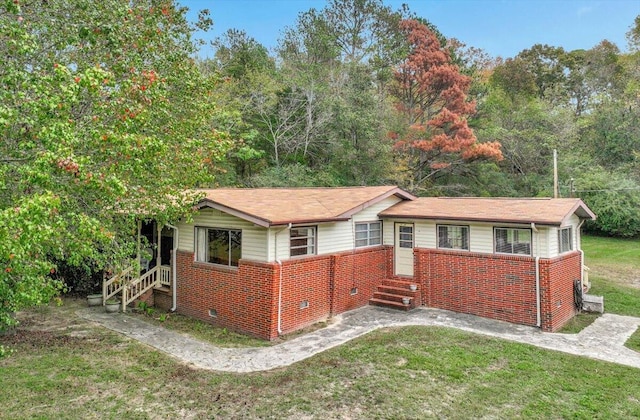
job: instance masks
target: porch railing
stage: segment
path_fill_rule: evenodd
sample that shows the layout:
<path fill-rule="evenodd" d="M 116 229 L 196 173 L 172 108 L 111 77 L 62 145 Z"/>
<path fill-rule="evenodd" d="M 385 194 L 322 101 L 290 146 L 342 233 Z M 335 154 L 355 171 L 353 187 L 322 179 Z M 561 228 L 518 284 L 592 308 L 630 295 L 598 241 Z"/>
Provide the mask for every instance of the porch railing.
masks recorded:
<path fill-rule="evenodd" d="M 103 306 L 107 300 L 118 294 L 122 292 L 126 285 L 130 283 L 133 278 L 133 267 L 129 267 L 107 280 L 103 282 Z"/>
<path fill-rule="evenodd" d="M 161 286 L 171 287 L 171 278 L 172 274 L 171 270 L 171 266 L 164 265 L 160 265 L 160 276 L 159 281 Z"/>
<path fill-rule="evenodd" d="M 103 282 L 103 305 L 109 299 L 120 293 L 121 297 L 122 312 L 126 312 L 126 306 L 149 290 L 155 287 L 164 286 L 171 287 L 171 266 L 155 266 L 137 278 L 134 275 L 133 267 L 129 267 L 111 278 Z"/>
<path fill-rule="evenodd" d="M 156 286 L 159 282 L 159 267 L 157 266 L 142 274 L 138 279 L 134 279 L 123 289 L 122 300 L 122 311 L 126 312 L 126 306 L 146 292 Z"/>

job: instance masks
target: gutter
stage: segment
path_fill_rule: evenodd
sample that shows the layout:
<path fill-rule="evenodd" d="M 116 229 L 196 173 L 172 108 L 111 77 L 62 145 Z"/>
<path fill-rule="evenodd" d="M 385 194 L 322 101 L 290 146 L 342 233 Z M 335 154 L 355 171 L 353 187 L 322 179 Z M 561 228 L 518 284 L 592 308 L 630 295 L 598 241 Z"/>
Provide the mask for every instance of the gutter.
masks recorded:
<path fill-rule="evenodd" d="M 173 239 L 172 262 L 172 299 L 172 307 L 170 310 L 171 312 L 175 312 L 177 308 L 177 260 L 177 252 L 178 246 L 179 232 L 178 228 L 170 224 L 166 224 L 164 225 L 174 230 L 175 234 Z"/>
<path fill-rule="evenodd" d="M 539 239 L 538 235 L 539 231 L 532 221 L 531 226 L 532 231 L 536 233 L 536 245 L 535 268 L 535 277 L 536 299 L 536 327 L 541 328 L 541 304 L 540 271 L 540 267 L 539 263 L 540 259 L 539 252 Z"/>

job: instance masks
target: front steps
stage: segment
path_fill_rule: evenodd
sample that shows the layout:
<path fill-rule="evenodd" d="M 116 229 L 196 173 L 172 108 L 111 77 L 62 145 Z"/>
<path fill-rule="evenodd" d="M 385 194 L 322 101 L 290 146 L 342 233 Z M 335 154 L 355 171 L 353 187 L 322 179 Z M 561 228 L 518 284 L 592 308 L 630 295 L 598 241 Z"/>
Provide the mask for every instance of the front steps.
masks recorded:
<path fill-rule="evenodd" d="M 420 305 L 420 292 L 419 287 L 413 292 L 410 287 L 417 284 L 410 280 L 390 279 L 384 279 L 381 285 L 377 286 L 377 290 L 368 302 L 372 305 L 387 307 L 407 311 Z"/>

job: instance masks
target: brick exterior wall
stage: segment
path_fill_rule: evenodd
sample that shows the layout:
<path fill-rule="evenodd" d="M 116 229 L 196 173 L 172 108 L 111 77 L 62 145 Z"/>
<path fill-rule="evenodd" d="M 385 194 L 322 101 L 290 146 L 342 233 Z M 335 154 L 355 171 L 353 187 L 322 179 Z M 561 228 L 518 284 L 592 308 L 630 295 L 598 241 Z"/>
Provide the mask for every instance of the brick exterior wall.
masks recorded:
<path fill-rule="evenodd" d="M 540 276 L 541 292 L 542 322 L 541 328 L 545 331 L 555 332 L 559 329 L 577 313 L 574 303 L 574 281 L 581 278 L 581 256 L 579 252 L 574 252 L 551 259 L 542 259 L 540 262 Z"/>
<path fill-rule="evenodd" d="M 525 325 L 537 326 L 535 271 L 535 258 L 515 255 L 500 255 L 426 249 L 414 249 L 414 280 L 421 285 L 423 305 Z M 580 278 L 581 270 L 581 260 L 579 251 L 551 259 L 539 259 L 541 322 L 541 329 L 545 331 L 556 331 L 577 313 L 573 301 L 573 281 Z"/>
<path fill-rule="evenodd" d="M 423 304 L 433 307 L 526 325 L 536 326 L 535 258 L 530 257 L 487 254 L 453 251 L 422 249 L 414 249 L 414 280 L 421 285 Z"/>
<path fill-rule="evenodd" d="M 203 263 L 195 262 L 193 253 L 179 251 L 177 255 L 177 311 L 181 313 L 213 324 L 260 338 L 273 339 L 278 335 L 273 322 L 274 314 L 272 310 L 274 306 L 276 278 L 280 272 L 276 263 L 271 264 L 243 261 L 237 269 L 218 267 Z M 212 317 L 208 311 L 215 310 L 216 314 Z"/>
<path fill-rule="evenodd" d="M 278 304 L 281 290 L 282 296 L 280 329 L 283 335 L 340 313 L 366 305 L 383 278 L 393 278 L 393 248 L 388 245 L 349 252 L 287 260 L 280 264 L 240 260 L 239 267 L 233 269 L 195 262 L 193 253 L 177 252 L 177 312 L 256 337 L 272 340 L 278 337 Z M 414 281 L 421 286 L 418 304 L 525 325 L 536 326 L 535 259 L 531 257 L 474 253 L 446 250 L 418 249 L 414 249 Z M 574 252 L 557 258 L 540 260 L 541 328 L 546 331 L 556 331 L 576 313 L 573 303 L 573 281 L 581 276 L 580 253 Z M 215 310 L 215 316 L 210 316 L 210 310 Z"/>
<path fill-rule="evenodd" d="M 376 287 L 387 274 L 389 256 L 392 252 L 392 247 L 381 246 L 337 254 L 291 259 L 282 262 L 282 283 L 280 283 L 280 265 L 276 263 L 262 263 L 240 259 L 239 268 L 226 268 L 195 262 L 193 253 L 178 252 L 177 281 L 177 312 L 223 327 L 257 337 L 272 340 L 278 337 L 278 303 L 281 289 L 282 297 L 280 326 L 283 335 L 292 332 L 336 314 L 368 304 Z M 215 318 L 208 315 L 211 308 L 217 312 Z M 352 288 L 357 288 L 357 294 L 351 294 Z M 308 303 L 307 307 L 301 307 L 302 302 Z"/>

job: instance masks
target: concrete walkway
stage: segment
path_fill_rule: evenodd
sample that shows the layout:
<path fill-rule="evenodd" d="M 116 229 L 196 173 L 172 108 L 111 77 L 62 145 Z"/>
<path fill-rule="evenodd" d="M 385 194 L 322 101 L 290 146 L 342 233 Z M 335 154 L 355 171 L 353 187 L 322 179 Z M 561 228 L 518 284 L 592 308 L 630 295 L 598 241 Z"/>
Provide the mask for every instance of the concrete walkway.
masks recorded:
<path fill-rule="evenodd" d="M 102 308 L 89 308 L 78 311 L 79 316 L 158 349 L 198 368 L 229 372 L 249 372 L 262 371 L 287 366 L 344 343 L 379 328 L 416 325 L 449 327 L 480 334 L 615 363 L 640 368 L 640 354 L 624 347 L 624 343 L 640 324 L 640 318 L 608 314 L 601 316 L 591 325 L 578 334 L 545 333 L 536 328 L 516 325 L 474 316 L 429 308 L 419 308 L 406 313 L 372 306 L 367 306 L 335 317 L 334 323 L 327 327 L 271 347 L 230 349 L 215 346 L 143 321 L 125 314 L 106 314 Z"/>

